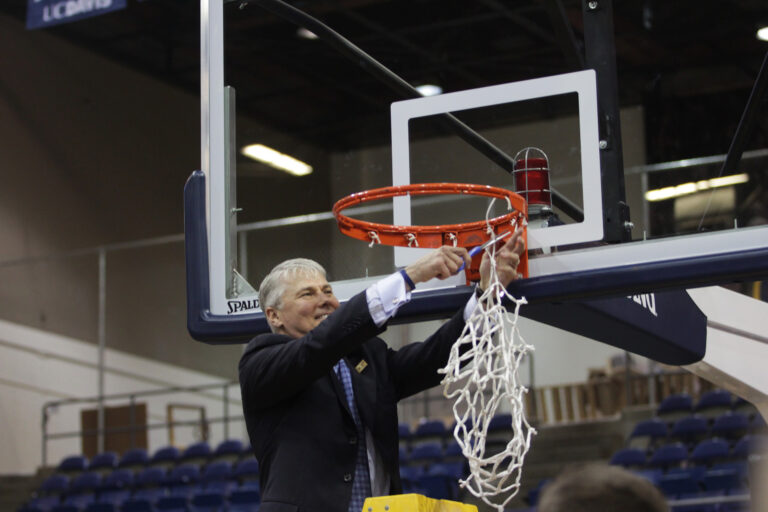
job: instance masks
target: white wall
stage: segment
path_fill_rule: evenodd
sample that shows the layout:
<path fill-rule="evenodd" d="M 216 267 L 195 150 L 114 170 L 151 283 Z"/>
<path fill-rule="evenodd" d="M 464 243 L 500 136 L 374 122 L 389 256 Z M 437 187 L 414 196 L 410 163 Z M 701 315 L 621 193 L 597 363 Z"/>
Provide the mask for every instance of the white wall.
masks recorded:
<path fill-rule="evenodd" d="M 75 398 L 94 397 L 98 396 L 98 349 L 95 345 L 36 329 L 0 320 L 0 415 L 3 419 L 3 434 L 0 438 L 0 474 L 31 474 L 41 465 L 42 447 L 41 412 L 46 402 Z M 160 389 L 173 386 L 192 386 L 227 382 L 221 378 L 108 349 L 105 354 L 105 395 Z M 165 422 L 167 402 L 204 406 L 208 419 L 223 416 L 222 392 L 219 388 L 204 391 L 138 398 L 136 403 L 147 403 L 148 424 Z M 48 433 L 74 432 L 80 429 L 80 409 L 95 409 L 96 403 L 61 406 L 49 412 Z M 47 457 L 48 465 L 55 465 L 65 456 L 82 452 L 80 437 L 49 440 Z M 183 447 L 197 440 L 198 430 L 190 427 L 178 427 L 175 432 L 175 446 Z M 169 443 L 167 429 L 151 430 L 148 439 L 150 453 Z M 242 416 L 239 386 L 229 386 L 230 415 Z M 247 439 L 243 422 L 235 422 L 230 425 L 229 437 Z M 222 424 L 213 424 L 209 441 L 214 446 L 224 438 Z M 128 399 L 106 402 L 107 406 L 128 405 Z M 186 414 L 182 419 L 192 419 Z"/>

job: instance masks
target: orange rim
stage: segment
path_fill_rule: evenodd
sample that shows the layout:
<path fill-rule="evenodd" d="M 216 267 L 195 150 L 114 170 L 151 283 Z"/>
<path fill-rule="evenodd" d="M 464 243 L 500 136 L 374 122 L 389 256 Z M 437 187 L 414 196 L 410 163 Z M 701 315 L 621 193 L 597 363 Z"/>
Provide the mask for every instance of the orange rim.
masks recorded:
<path fill-rule="evenodd" d="M 485 185 L 453 183 L 423 183 L 379 188 L 352 194 L 337 201 L 332 209 L 341 232 L 347 236 L 374 244 L 411 247 L 436 248 L 445 245 L 472 247 L 483 243 L 492 237 L 522 226 L 526 236 L 527 203 L 520 195 L 502 188 Z M 341 213 L 343 210 L 366 202 L 406 195 L 438 195 L 441 194 L 466 194 L 504 199 L 511 209 L 509 213 L 490 219 L 458 224 L 419 226 L 401 226 L 370 222 L 351 218 Z M 493 234 L 487 231 L 490 224 Z"/>

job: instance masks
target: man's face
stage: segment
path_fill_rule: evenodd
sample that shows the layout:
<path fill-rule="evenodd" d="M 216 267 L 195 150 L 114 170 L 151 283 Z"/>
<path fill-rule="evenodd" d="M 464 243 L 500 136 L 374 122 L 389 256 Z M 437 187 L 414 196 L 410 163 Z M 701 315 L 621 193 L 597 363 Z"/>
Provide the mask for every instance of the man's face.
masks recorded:
<path fill-rule="evenodd" d="M 281 300 L 281 309 L 267 308 L 266 314 L 270 324 L 276 328 L 276 332 L 295 338 L 302 337 L 319 324 L 332 312 L 339 306 L 339 302 L 333 293 L 331 286 L 320 273 L 300 274 L 285 277 L 287 286 Z"/>

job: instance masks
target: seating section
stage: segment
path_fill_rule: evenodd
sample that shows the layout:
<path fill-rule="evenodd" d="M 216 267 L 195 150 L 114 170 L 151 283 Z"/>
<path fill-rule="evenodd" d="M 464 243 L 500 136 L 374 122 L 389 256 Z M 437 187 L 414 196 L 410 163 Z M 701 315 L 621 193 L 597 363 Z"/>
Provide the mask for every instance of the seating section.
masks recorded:
<path fill-rule="evenodd" d="M 625 448 L 616 452 L 610 460 L 611 464 L 620 465 L 653 482 L 669 500 L 672 512 L 720 512 L 749 510 L 748 504 L 749 486 L 748 457 L 757 443 L 765 443 L 768 438 L 761 418 L 754 407 L 742 400 L 737 400 L 727 391 L 715 390 L 703 394 L 697 402 L 685 394 L 672 395 L 661 403 L 654 418 L 638 423 L 627 440 Z"/>
<path fill-rule="evenodd" d="M 737 399 L 725 390 L 715 390 L 703 394 L 697 401 L 687 394 L 671 395 L 660 404 L 654 417 L 637 423 L 626 440 L 625 447 L 614 453 L 610 459 L 610 464 L 619 465 L 654 483 L 668 499 L 671 512 L 748 512 L 750 487 L 748 464 L 749 455 L 768 446 L 768 433 L 764 422 L 754 406 L 743 400 Z M 544 479 L 528 492 L 526 500 L 532 508 L 520 509 L 529 512 L 535 512 L 538 498 L 548 480 Z"/>
<path fill-rule="evenodd" d="M 260 495 L 258 464 L 248 448 L 240 440 L 226 440 L 213 449 L 206 443 L 196 443 L 183 450 L 168 446 L 156 450 L 150 457 L 144 449 L 129 450 L 121 456 L 110 451 L 94 456 L 90 461 L 79 455 L 64 458 L 57 467 L 54 474 L 45 480 L 30 499 L 18 512 L 255 512 L 259 509 Z"/>
<path fill-rule="evenodd" d="M 249 447 L 239 440 L 227 440 L 214 447 L 202 441 L 180 450 L 172 445 L 161 448 L 150 455 L 143 449 L 129 450 L 121 455 L 111 452 L 100 453 L 89 460 L 79 454 L 64 458 L 19 512 L 255 512 L 260 505 L 259 466 Z M 626 441 L 625 447 L 612 455 L 610 464 L 620 465 L 653 482 L 669 499 L 672 511 L 744 512 L 750 484 L 747 460 L 757 445 L 764 446 L 768 439 L 765 423 L 752 405 L 719 390 L 705 394 L 696 402 L 685 394 L 673 395 L 661 403 L 654 418 L 637 423 Z M 447 428 L 443 422 L 432 420 L 412 428 L 406 424 L 399 424 L 400 448 L 400 475 L 404 493 L 416 492 L 437 499 L 461 500 L 459 481 L 468 475 L 468 465 L 459 445 L 453 437 L 454 426 Z M 511 435 L 511 417 L 501 414 L 491 420 L 487 439 L 489 444 L 507 441 Z M 534 512 L 537 498 L 546 483 L 545 479 L 528 493 L 527 499 Z"/>
<path fill-rule="evenodd" d="M 406 424 L 399 424 L 400 442 L 400 474 L 404 493 L 418 493 L 436 499 L 460 500 L 459 480 L 468 476 L 468 467 L 459 445 L 453 437 L 454 425 L 447 428 L 444 422 L 437 420 L 420 423 L 414 429 Z M 494 435 L 504 435 L 504 430 L 511 430 L 511 423 L 505 415 L 500 415 L 492 420 Z M 489 441 L 491 429 L 489 427 Z"/>

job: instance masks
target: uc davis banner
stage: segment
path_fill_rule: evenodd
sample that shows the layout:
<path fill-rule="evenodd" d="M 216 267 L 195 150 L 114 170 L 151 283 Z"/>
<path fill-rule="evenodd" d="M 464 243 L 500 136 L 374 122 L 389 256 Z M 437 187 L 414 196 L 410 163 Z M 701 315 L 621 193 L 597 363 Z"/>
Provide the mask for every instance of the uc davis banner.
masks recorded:
<path fill-rule="evenodd" d="M 27 29 L 35 29 L 74 21 L 126 8 L 126 0 L 28 0 L 27 23 Z"/>

